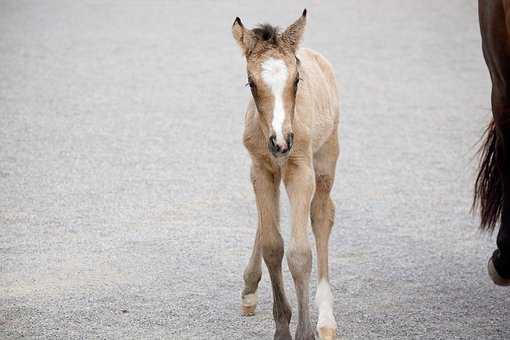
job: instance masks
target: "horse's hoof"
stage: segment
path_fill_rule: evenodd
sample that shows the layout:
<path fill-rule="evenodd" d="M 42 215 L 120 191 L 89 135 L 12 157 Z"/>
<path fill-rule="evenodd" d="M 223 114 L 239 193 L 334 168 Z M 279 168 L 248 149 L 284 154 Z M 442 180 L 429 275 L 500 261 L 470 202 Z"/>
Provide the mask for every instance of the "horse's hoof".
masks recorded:
<path fill-rule="evenodd" d="M 332 328 L 330 328 L 322 327 L 318 329 L 319 339 L 322 340 L 335 340 L 336 338 L 336 329 Z"/>
<path fill-rule="evenodd" d="M 490 277 L 495 284 L 499 286 L 510 286 L 510 278 L 505 278 L 499 275 L 494 265 L 492 257 L 489 259 L 488 266 L 488 273 Z"/>
<path fill-rule="evenodd" d="M 241 312 L 242 316 L 253 316 L 255 315 L 256 305 L 248 306 L 242 305 L 241 308 Z"/>
<path fill-rule="evenodd" d="M 258 299 L 256 293 L 251 293 L 253 294 L 248 294 L 242 297 L 241 312 L 242 316 L 251 316 L 255 315 L 256 305 L 257 307 L 257 301 Z"/>

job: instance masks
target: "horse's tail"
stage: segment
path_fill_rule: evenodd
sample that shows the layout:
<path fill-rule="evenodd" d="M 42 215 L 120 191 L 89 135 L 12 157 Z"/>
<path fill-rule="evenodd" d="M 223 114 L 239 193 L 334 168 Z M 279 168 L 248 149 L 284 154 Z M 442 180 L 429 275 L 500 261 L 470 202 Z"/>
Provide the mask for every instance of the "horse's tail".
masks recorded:
<path fill-rule="evenodd" d="M 498 138 L 494 120 L 492 120 L 484 134 L 484 141 L 479 150 L 480 158 L 479 171 L 475 183 L 473 205 L 473 210 L 480 210 L 481 223 L 480 227 L 482 230 L 492 232 L 501 216 L 503 194 L 502 161 L 503 163 L 501 148 Z"/>

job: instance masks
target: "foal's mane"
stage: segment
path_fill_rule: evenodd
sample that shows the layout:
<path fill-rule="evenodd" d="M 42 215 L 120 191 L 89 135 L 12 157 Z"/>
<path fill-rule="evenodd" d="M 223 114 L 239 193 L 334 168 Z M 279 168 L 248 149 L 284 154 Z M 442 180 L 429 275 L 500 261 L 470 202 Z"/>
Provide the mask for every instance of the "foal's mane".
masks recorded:
<path fill-rule="evenodd" d="M 260 24 L 258 25 L 252 30 L 255 35 L 259 40 L 264 41 L 270 43 L 274 45 L 277 45 L 277 39 L 279 31 L 279 27 L 270 25 L 270 24 L 265 23 L 267 24 Z"/>

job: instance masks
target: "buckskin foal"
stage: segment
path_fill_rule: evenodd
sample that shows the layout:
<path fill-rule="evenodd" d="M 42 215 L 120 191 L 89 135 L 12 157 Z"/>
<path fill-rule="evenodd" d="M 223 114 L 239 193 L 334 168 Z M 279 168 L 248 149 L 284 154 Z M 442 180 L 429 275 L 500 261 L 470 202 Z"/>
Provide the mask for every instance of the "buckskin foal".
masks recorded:
<path fill-rule="evenodd" d="M 336 335 L 336 324 L 333 313 L 333 300 L 328 277 L 328 242 L 335 215 L 335 206 L 329 195 L 334 182 L 336 165 L 339 154 L 338 130 L 339 120 L 339 103 L 335 78 L 331 65 L 323 56 L 309 49 L 298 49 L 305 27 L 306 9 L 300 18 L 282 32 L 270 25 L 263 25 L 251 30 L 244 27 L 240 19 L 236 18 L 232 27 L 233 35 L 246 57 L 248 82 L 252 95 L 247 108 L 243 141 L 251 157 L 251 180 L 255 194 L 258 213 L 258 226 L 252 254 L 244 273 L 245 286 L 242 292 L 242 314 L 253 316 L 257 302 L 257 289 L 261 276 L 261 262 L 263 257 L 269 271 L 273 292 L 273 313 L 276 325 L 275 339 L 292 339 L 289 330 L 291 311 L 285 295 L 282 279 L 282 261 L 284 253 L 284 243 L 279 230 L 279 190 L 281 179 L 285 186 L 291 206 L 291 237 L 286 254 L 288 266 L 294 281 L 298 303 L 298 323 L 295 339 L 315 339 L 315 333 L 311 325 L 309 310 L 309 283 L 312 260 L 312 253 L 308 238 L 310 223 L 315 237 L 318 259 L 318 284 L 316 300 L 319 311 L 317 330 L 321 339 L 333 339 Z"/>

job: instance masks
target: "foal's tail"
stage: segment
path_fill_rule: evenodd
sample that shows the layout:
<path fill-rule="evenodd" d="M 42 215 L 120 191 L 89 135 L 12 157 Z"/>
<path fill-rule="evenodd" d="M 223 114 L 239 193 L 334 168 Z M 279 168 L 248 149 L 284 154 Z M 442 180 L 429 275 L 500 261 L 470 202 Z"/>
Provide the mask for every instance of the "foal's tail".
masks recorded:
<path fill-rule="evenodd" d="M 501 144 L 498 140 L 494 119 L 492 120 L 484 134 L 485 138 L 482 145 L 478 151 L 481 155 L 478 174 L 475 183 L 473 205 L 473 210 L 480 210 L 481 223 L 480 227 L 482 230 L 492 232 L 500 218 L 502 209 L 503 188 L 502 168 L 503 164 Z"/>

